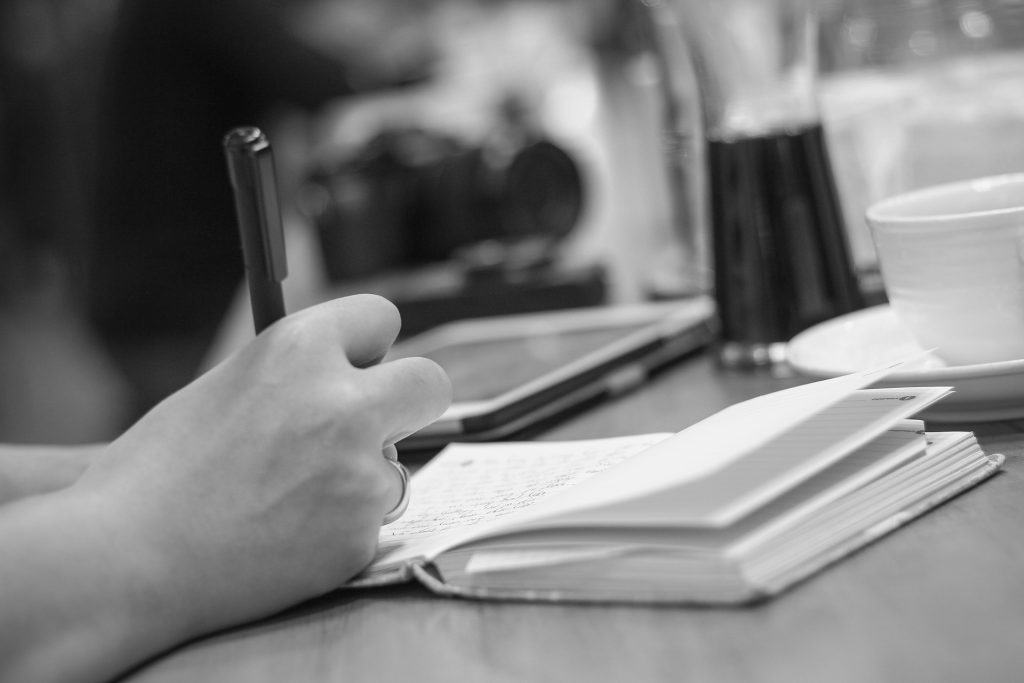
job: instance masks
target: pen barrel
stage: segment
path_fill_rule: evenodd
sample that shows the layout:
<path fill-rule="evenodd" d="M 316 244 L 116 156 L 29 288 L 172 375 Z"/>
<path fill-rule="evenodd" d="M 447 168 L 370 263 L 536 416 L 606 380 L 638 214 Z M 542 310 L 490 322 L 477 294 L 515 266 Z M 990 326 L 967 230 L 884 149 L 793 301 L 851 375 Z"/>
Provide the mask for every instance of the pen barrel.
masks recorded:
<path fill-rule="evenodd" d="M 287 267 L 280 207 L 278 201 L 271 148 L 266 138 L 259 129 L 251 127 L 235 128 L 225 136 L 223 145 L 234 196 L 234 201 L 255 326 L 257 334 L 285 314 L 280 282 L 287 276 Z"/>
<path fill-rule="evenodd" d="M 271 278 L 250 273 L 247 279 L 254 325 L 257 335 L 283 316 L 284 308 L 283 293 L 279 282 Z"/>

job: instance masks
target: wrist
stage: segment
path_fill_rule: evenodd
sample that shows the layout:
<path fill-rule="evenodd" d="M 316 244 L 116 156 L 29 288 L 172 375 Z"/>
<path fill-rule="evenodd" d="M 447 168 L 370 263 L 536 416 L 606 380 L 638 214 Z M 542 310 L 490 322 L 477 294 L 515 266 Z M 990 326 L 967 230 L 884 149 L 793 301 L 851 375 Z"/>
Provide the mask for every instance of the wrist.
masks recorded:
<path fill-rule="evenodd" d="M 0 679 L 9 673 L 14 680 L 99 680 L 114 676 L 126 668 L 189 637 L 189 627 L 181 605 L 164 588 L 167 570 L 157 555 L 134 538 L 128 513 L 100 497 L 71 489 L 25 500 L 5 508 L 0 516 L 0 538 L 7 561 L 0 558 L 0 592 L 5 595 L 4 614 L 0 617 L 0 666 Z"/>

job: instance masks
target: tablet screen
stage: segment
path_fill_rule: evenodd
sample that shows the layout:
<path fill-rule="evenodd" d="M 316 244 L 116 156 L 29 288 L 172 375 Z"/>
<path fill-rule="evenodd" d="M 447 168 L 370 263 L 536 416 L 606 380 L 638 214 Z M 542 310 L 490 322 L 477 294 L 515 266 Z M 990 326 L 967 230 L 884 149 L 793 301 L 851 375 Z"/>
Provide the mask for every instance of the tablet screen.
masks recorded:
<path fill-rule="evenodd" d="M 643 327 L 646 323 L 556 331 L 551 334 L 495 338 L 454 343 L 419 353 L 433 360 L 445 369 L 452 381 L 454 402 L 478 401 L 491 399 L 544 375 L 630 334 Z"/>

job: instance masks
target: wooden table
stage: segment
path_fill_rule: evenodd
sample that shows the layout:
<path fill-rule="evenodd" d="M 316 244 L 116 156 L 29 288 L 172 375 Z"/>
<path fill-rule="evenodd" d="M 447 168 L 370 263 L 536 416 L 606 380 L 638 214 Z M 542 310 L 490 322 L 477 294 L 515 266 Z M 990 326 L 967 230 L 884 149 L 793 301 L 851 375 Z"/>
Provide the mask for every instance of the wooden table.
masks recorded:
<path fill-rule="evenodd" d="M 176 681 L 204 682 L 407 681 L 783 681 L 1024 681 L 1024 420 L 971 425 L 987 450 L 1006 454 L 1005 472 L 766 603 L 752 608 L 721 609 L 492 603 L 438 598 L 415 586 L 334 593 L 295 608 L 282 615 L 195 642 L 148 664 L 127 678 L 134 683 Z M 545 439 L 581 438 L 680 429 L 731 403 L 796 382 L 763 376 L 721 374 L 707 357 L 698 357 L 668 370 L 641 390 L 599 406 L 540 435 Z"/>

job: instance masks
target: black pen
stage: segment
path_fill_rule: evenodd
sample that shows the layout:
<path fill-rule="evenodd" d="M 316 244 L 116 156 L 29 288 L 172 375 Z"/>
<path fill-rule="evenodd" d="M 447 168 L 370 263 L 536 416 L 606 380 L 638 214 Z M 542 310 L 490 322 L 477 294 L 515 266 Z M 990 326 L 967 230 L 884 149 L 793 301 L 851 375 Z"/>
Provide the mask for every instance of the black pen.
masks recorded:
<path fill-rule="evenodd" d="M 256 127 L 238 127 L 225 134 L 223 142 L 233 193 L 256 334 L 286 314 L 281 283 L 288 274 L 281 214 L 277 190 L 271 147 L 265 135 Z"/>

